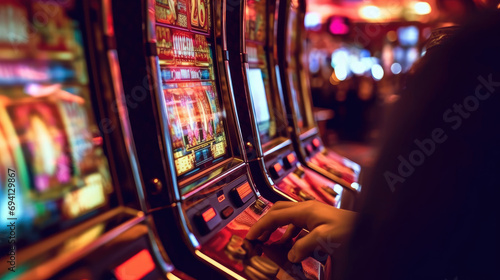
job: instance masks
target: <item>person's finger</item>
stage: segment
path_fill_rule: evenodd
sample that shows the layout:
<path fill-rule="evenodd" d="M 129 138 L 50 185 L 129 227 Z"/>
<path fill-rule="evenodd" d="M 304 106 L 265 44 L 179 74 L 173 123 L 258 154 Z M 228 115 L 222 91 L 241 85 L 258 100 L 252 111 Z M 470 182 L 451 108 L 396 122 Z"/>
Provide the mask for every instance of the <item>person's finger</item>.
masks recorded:
<path fill-rule="evenodd" d="M 296 227 L 295 225 L 291 224 L 287 227 L 287 228 L 285 232 L 281 238 L 279 242 L 280 243 L 285 243 L 292 239 L 296 236 L 301 232 L 302 228 Z"/>
<path fill-rule="evenodd" d="M 287 201 L 277 201 L 271 208 L 269 211 L 284 209 L 298 205 L 297 204 L 297 202 Z"/>
<path fill-rule="evenodd" d="M 273 232 L 274 231 L 268 230 L 266 231 L 258 237 L 258 240 L 264 242 L 266 242 L 270 237 Z"/>
<path fill-rule="evenodd" d="M 270 211 L 259 220 L 252 226 L 247 234 L 246 238 L 250 240 L 254 240 L 261 236 L 264 232 L 268 230 L 273 231 L 282 226 L 290 224 L 293 224 L 298 227 L 306 228 L 307 226 L 308 211 L 304 211 L 305 209 L 303 203 L 295 203 L 295 207 L 289 207 L 289 208 L 272 211 Z"/>
<path fill-rule="evenodd" d="M 296 206 L 296 202 L 286 201 L 277 201 L 268 212 L 284 209 L 294 206 Z M 263 242 L 266 242 L 270 237 L 274 230 L 267 230 L 258 237 L 257 239 Z"/>
<path fill-rule="evenodd" d="M 288 254 L 288 260 L 293 263 L 297 263 L 303 260 L 311 255 L 314 250 L 320 250 L 320 247 L 318 245 L 318 238 L 317 234 L 313 231 L 304 237 L 296 241 L 291 249 Z"/>

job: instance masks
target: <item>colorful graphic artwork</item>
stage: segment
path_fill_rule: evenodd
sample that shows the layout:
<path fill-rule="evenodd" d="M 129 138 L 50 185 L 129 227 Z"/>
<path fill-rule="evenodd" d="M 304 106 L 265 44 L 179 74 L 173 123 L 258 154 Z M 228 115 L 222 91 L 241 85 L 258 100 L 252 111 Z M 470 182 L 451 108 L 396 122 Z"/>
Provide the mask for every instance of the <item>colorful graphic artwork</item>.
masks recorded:
<path fill-rule="evenodd" d="M 173 88 L 165 89 L 165 98 L 167 106 L 168 120 L 176 165 L 178 175 L 183 174 L 206 162 L 217 158 L 226 154 L 226 140 L 223 123 L 220 114 L 221 110 L 212 84 L 208 82 L 200 82 L 196 83 L 183 83 L 175 84 Z"/>
<path fill-rule="evenodd" d="M 265 0 L 248 0 L 246 8 L 246 30 L 245 35 L 247 40 L 262 42 L 264 45 L 267 38 L 266 39 L 267 26 L 266 17 L 267 13 Z"/>
<path fill-rule="evenodd" d="M 210 25 L 209 3 L 205 0 L 189 0 L 187 25 L 183 26 L 165 21 L 157 16 L 156 34 L 158 55 L 161 68 L 161 77 L 163 84 L 169 130 L 174 152 L 173 156 L 175 163 L 177 175 L 181 176 L 211 165 L 217 160 L 228 154 L 223 114 L 223 110 L 214 79 L 213 57 L 212 50 L 213 38 L 209 35 Z M 164 5 L 160 3 L 156 6 L 158 14 L 158 7 Z"/>
<path fill-rule="evenodd" d="M 19 245 L 34 242 L 51 232 L 68 227 L 100 212 L 109 203 L 109 197 L 113 190 L 107 157 L 102 146 L 102 140 L 91 103 L 86 62 L 79 22 L 71 17 L 75 12 L 75 1 L 1 1 L 0 6 L 0 29 L 16 37 L 8 45 L 0 34 L 0 204 L 15 203 L 13 214 L 0 210 L 0 218 L 16 217 Z M 15 184 L 6 184 L 8 175 L 11 179 L 15 175 Z M 45 17 L 50 10 L 51 16 Z M 0 235 L 5 234 L 1 228 Z M 46 20 L 42 25 L 41 18 Z"/>

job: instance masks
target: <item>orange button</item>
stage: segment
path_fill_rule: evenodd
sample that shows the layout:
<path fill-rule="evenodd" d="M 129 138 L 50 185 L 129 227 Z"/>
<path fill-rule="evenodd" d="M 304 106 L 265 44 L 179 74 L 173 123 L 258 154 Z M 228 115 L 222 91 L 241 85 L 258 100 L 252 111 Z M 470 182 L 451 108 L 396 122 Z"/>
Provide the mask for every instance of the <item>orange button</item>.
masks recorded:
<path fill-rule="evenodd" d="M 202 216 L 205 222 L 208 222 L 216 216 L 216 213 L 214 209 L 215 208 L 211 208 L 207 210 L 202 214 Z"/>
<path fill-rule="evenodd" d="M 276 173 L 279 173 L 282 169 L 282 168 L 281 164 L 278 163 L 273 166 Z"/>
<path fill-rule="evenodd" d="M 142 279 L 148 274 L 155 269 L 155 264 L 149 252 L 145 249 L 144 249 L 138 253 L 114 269 L 115 275 L 118 280 L 137 280 Z"/>
<path fill-rule="evenodd" d="M 250 186 L 250 185 L 247 181 L 246 183 L 237 188 L 238 195 L 239 195 L 242 200 L 252 192 Z"/>

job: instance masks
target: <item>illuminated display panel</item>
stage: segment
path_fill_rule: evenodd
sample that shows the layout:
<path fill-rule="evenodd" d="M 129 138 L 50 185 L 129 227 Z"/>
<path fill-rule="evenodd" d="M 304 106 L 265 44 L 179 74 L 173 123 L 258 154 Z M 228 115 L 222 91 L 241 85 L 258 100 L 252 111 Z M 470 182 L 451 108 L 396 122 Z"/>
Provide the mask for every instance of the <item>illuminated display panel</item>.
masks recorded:
<path fill-rule="evenodd" d="M 288 68 L 286 70 L 292 100 L 297 122 L 299 133 L 305 132 L 308 123 L 306 119 L 305 105 L 304 102 L 301 89 L 299 84 L 298 67 L 298 51 L 297 47 L 300 42 L 297 39 L 299 24 L 298 20 L 299 4 L 299 0 L 292 0 L 289 12 L 289 16 L 287 24 L 287 51 L 286 55 L 288 64 Z"/>
<path fill-rule="evenodd" d="M 274 99 L 271 90 L 269 73 L 268 69 L 267 54 L 265 48 L 267 44 L 267 32 L 268 28 L 266 19 L 267 11 L 266 6 L 267 4 L 265 0 L 248 0 L 246 8 L 246 30 L 245 34 L 246 40 L 246 46 L 249 59 L 249 73 L 248 77 L 251 95 L 254 106 L 261 143 L 264 145 L 273 139 L 279 136 L 277 130 L 277 117 L 281 113 L 277 105 L 279 101 Z"/>
<path fill-rule="evenodd" d="M 0 89 L 0 202 L 5 208 L 0 211 L 1 220 L 16 217 L 16 237 L 19 243 L 26 245 L 84 220 L 100 212 L 110 202 L 110 195 L 113 191 L 108 163 L 102 147 L 102 138 L 93 113 L 80 23 L 70 16 L 77 10 L 73 0 L 55 2 L 39 1 L 9 1 L 0 3 Z M 7 227 L 1 227 L 0 236 L 6 236 Z M 44 17 L 49 10 L 52 16 Z M 16 34 L 5 38 L 4 34 Z M 46 21 L 40 23 L 42 16 Z M 8 206 L 13 207 L 6 211 Z"/>
<path fill-rule="evenodd" d="M 154 270 L 155 264 L 148 250 L 144 249 L 114 269 L 115 275 L 117 280 L 137 280 L 144 279 L 148 274 Z"/>
<path fill-rule="evenodd" d="M 166 104 L 167 120 L 173 148 L 173 154 L 177 176 L 183 178 L 210 166 L 223 159 L 229 157 L 225 125 L 224 112 L 214 78 L 213 55 L 212 49 L 213 39 L 211 34 L 209 1 L 203 0 L 190 1 L 156 1 L 156 30 L 158 54 L 160 60 L 161 74 Z"/>

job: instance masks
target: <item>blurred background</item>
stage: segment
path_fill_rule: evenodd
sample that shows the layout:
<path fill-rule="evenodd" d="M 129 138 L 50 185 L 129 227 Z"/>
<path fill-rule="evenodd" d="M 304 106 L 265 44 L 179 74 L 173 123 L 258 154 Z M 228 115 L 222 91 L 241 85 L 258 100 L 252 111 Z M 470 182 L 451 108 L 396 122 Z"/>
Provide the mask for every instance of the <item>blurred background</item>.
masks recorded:
<path fill-rule="evenodd" d="M 311 86 L 316 117 L 325 144 L 340 153 L 366 167 L 371 165 L 374 158 L 373 148 L 380 136 L 380 132 L 391 104 L 397 99 L 405 85 L 405 80 L 414 65 L 426 53 L 426 43 L 434 30 L 438 28 L 458 25 L 477 9 L 499 4 L 489 1 L 444 0 L 440 1 L 380 0 L 365 1 L 355 0 L 309 0 L 305 23 L 307 31 L 307 57 L 311 79 Z"/>

